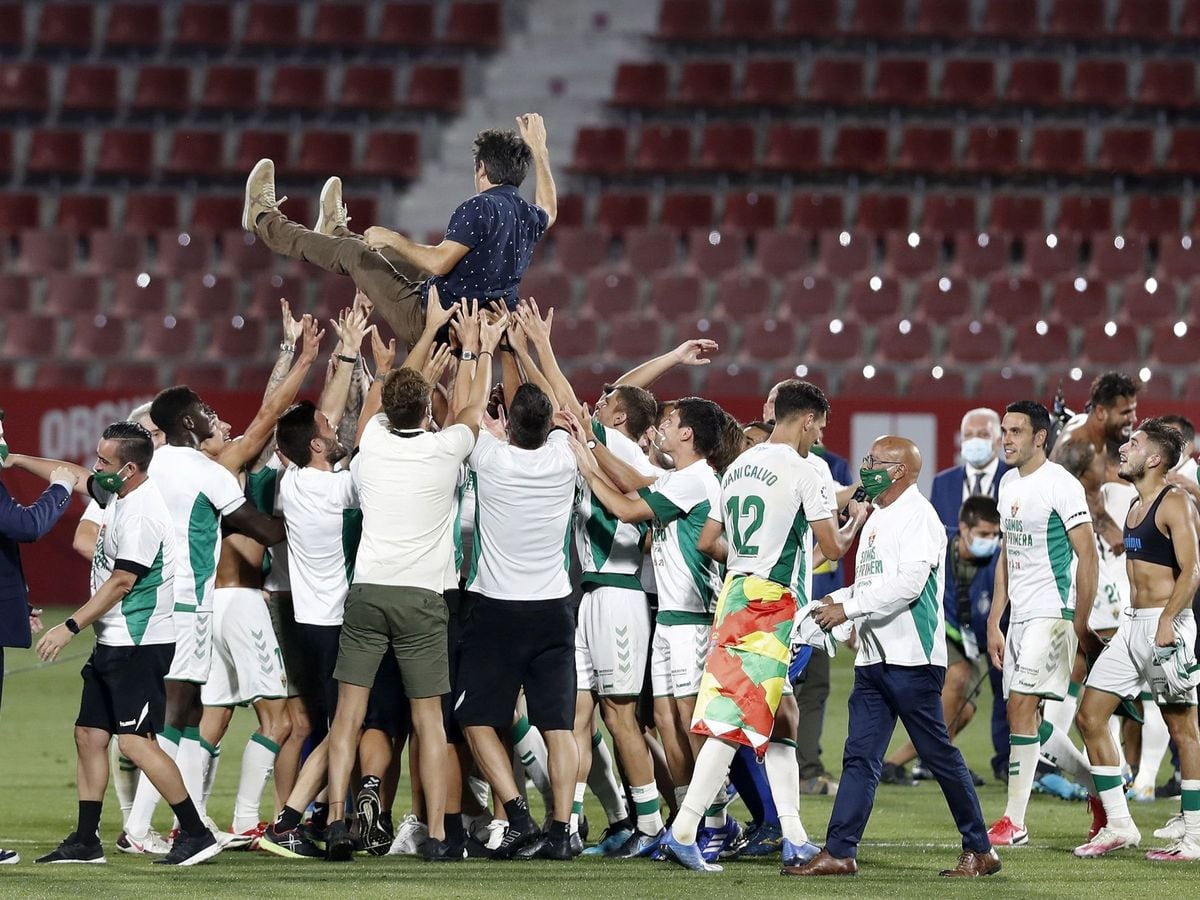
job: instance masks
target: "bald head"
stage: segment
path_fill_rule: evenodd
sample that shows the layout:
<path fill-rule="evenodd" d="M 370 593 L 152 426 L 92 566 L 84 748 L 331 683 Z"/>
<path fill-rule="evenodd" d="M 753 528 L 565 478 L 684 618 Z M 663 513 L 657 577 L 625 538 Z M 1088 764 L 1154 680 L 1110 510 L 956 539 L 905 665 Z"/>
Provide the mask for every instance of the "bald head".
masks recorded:
<path fill-rule="evenodd" d="M 919 448 L 911 441 L 901 437 L 890 435 L 886 435 L 877 439 L 872 446 L 871 455 L 878 460 L 885 460 L 904 465 L 906 470 L 903 476 L 893 480 L 898 481 L 914 481 L 921 471 L 922 463 L 922 457 Z"/>

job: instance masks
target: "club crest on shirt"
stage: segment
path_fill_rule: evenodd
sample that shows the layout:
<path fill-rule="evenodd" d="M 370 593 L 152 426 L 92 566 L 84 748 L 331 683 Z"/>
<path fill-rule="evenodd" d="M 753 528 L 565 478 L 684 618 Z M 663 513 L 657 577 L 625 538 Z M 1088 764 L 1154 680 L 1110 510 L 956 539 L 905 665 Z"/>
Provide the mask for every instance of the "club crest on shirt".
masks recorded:
<path fill-rule="evenodd" d="M 1011 504 L 1010 511 L 1010 516 L 1014 518 L 1018 516 L 1020 504 L 1019 501 L 1015 501 Z"/>

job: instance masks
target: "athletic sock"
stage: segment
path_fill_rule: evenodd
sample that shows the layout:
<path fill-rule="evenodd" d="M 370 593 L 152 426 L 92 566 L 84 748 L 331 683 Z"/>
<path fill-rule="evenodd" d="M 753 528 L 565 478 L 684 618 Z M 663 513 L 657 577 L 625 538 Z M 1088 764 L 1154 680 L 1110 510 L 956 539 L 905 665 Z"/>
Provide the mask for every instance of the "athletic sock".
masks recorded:
<path fill-rule="evenodd" d="M 586 783 L 578 782 L 575 787 L 573 803 L 569 823 L 570 833 L 576 833 L 579 829 L 579 820 L 583 810 L 586 787 Z"/>
<path fill-rule="evenodd" d="M 302 820 L 303 812 L 285 805 L 275 821 L 275 830 L 280 832 L 292 830 L 299 826 Z"/>
<path fill-rule="evenodd" d="M 756 755 L 752 749 L 743 745 L 738 748 L 731 766 L 729 778 L 747 809 L 754 824 L 759 825 L 767 821 L 767 805 L 771 793 L 765 777 L 764 766 L 760 765 Z M 770 806 L 771 813 L 770 824 L 778 825 L 777 815 L 773 802 Z"/>
<path fill-rule="evenodd" d="M 490 787 L 487 781 L 474 775 L 467 777 L 467 787 L 478 807 L 487 811 L 490 807 Z"/>
<path fill-rule="evenodd" d="M 708 738 L 696 756 L 691 783 L 680 804 L 679 811 L 672 826 L 672 833 L 679 842 L 685 844 L 695 843 L 699 825 L 716 791 L 724 782 L 736 750 L 735 746 L 718 739 Z"/>
<path fill-rule="evenodd" d="M 190 797 L 186 797 L 179 804 L 172 804 L 172 808 L 179 823 L 179 827 L 183 833 L 193 836 L 204 834 L 207 829 L 201 819 L 199 811 Z"/>
<path fill-rule="evenodd" d="M 725 782 L 723 781 L 719 787 L 709 806 L 705 811 L 704 827 L 714 829 L 725 827 L 727 820 L 727 808 L 732 799 Z"/>
<path fill-rule="evenodd" d="M 126 821 L 126 832 L 142 838 L 151 830 L 154 811 L 160 799 L 160 795 L 143 771 L 139 775 L 132 805 Z M 168 725 L 156 738 L 159 747 L 173 760 L 177 759 L 179 747 L 182 736 L 178 730 Z"/>
<path fill-rule="evenodd" d="M 1092 794 L 1096 795 L 1096 789 L 1092 781 L 1090 764 L 1085 756 L 1071 741 L 1064 730 L 1057 728 L 1045 719 L 1039 729 L 1040 755 L 1070 776 L 1078 783 L 1082 785 Z"/>
<path fill-rule="evenodd" d="M 1200 779 L 1186 779 L 1181 781 L 1181 809 L 1187 836 L 1194 841 L 1200 841 Z"/>
<path fill-rule="evenodd" d="M 122 814 L 123 827 L 127 821 L 132 808 L 137 789 L 139 770 L 132 762 L 120 754 L 118 740 L 111 740 L 109 747 L 110 768 L 115 791 Z"/>
<path fill-rule="evenodd" d="M 1169 746 L 1170 738 L 1169 732 L 1158 705 L 1152 701 L 1144 701 L 1142 705 L 1144 722 L 1142 727 L 1141 754 L 1137 776 L 1134 782 L 1134 787 L 1141 791 L 1152 790 L 1156 785 L 1158 771 Z"/>
<path fill-rule="evenodd" d="M 255 827 L 259 821 L 259 809 L 264 787 L 272 773 L 276 757 L 280 749 L 278 744 L 258 732 L 254 732 L 248 740 L 243 754 L 238 789 L 235 801 L 232 830 L 238 834 Z"/>
<path fill-rule="evenodd" d="M 771 739 L 765 754 L 764 766 L 774 803 L 778 811 L 778 819 L 783 838 L 796 845 L 808 842 L 808 836 L 800 817 L 800 779 L 796 756 L 796 746 L 793 741 L 785 739 Z"/>
<path fill-rule="evenodd" d="M 1128 829 L 1133 825 L 1125 795 L 1125 789 L 1119 766 L 1092 766 L 1091 771 L 1092 778 L 1106 814 L 1109 825 L 1116 828 Z"/>
<path fill-rule="evenodd" d="M 444 815 L 444 821 L 445 839 L 446 843 L 452 846 L 456 846 L 464 844 L 467 839 L 467 833 L 460 813 L 448 813 Z"/>
<path fill-rule="evenodd" d="M 89 801 L 79 800 L 78 805 L 78 815 L 76 833 L 78 840 L 89 847 L 100 843 L 99 834 L 99 826 L 102 809 L 102 801 Z"/>
<path fill-rule="evenodd" d="M 527 802 L 524 797 L 519 796 L 503 804 L 508 821 L 511 827 L 526 831 L 532 829 L 534 825 Z"/>
<path fill-rule="evenodd" d="M 1026 810 L 1035 777 L 1040 747 L 1038 735 L 1024 735 L 1010 734 L 1010 751 L 1008 796 L 1005 814 L 1014 825 L 1024 825 Z"/>
<path fill-rule="evenodd" d="M 513 726 L 512 735 L 515 754 L 528 776 L 534 783 L 549 809 L 553 805 L 551 784 L 548 767 L 548 753 L 542 734 L 531 725 L 527 717 L 523 716 Z"/>
<path fill-rule="evenodd" d="M 1058 729 L 1069 735 L 1073 724 L 1078 705 L 1079 690 L 1080 686 L 1072 682 L 1067 697 L 1061 700 L 1048 699 L 1044 701 L 1042 712 L 1043 720 L 1051 722 Z"/>
<path fill-rule="evenodd" d="M 200 742 L 202 749 L 206 752 L 203 761 L 203 778 L 201 802 L 197 804 L 202 815 L 206 815 L 207 804 L 211 794 L 219 765 L 220 755 L 220 745 L 213 745 L 201 737 Z"/>
<path fill-rule="evenodd" d="M 599 730 L 593 732 L 592 764 L 588 775 L 587 784 L 600 802 L 604 809 L 610 825 L 627 819 L 628 812 L 623 791 L 615 773 L 613 757 Z"/>
<path fill-rule="evenodd" d="M 206 754 L 200 743 L 199 732 L 196 727 L 188 727 L 184 731 L 176 761 L 188 796 L 194 801 L 202 799 L 203 783 L 203 765 Z"/>
<path fill-rule="evenodd" d="M 314 828 L 319 831 L 323 831 L 328 825 L 329 804 L 325 802 L 313 802 L 311 819 Z"/>
<path fill-rule="evenodd" d="M 637 828 L 642 834 L 655 835 L 663 828 L 659 795 L 656 783 L 652 780 L 649 784 L 640 786 L 631 786 L 631 794 L 637 818 Z"/>

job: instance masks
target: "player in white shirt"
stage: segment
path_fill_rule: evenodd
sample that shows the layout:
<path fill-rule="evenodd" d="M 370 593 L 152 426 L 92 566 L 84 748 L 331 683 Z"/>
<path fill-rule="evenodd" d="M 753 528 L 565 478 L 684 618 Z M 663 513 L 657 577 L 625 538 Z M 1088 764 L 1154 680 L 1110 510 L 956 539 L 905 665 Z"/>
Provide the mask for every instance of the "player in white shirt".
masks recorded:
<path fill-rule="evenodd" d="M 93 567 L 93 596 L 62 624 L 49 630 L 37 645 L 38 656 L 50 663 L 83 627 L 95 626 L 97 643 L 83 671 L 84 688 L 74 736 L 79 754 L 79 810 L 76 830 L 53 851 L 39 858 L 37 863 L 105 863 L 98 830 L 108 776 L 108 743 L 115 734 L 121 750 L 170 802 L 182 829 L 164 863 L 191 866 L 219 853 L 220 846 L 204 824 L 176 766 L 153 738 L 163 725 L 165 701 L 164 677 L 170 664 L 175 633 L 171 620 L 176 549 L 170 513 L 154 483 L 146 476 L 154 450 L 149 433 L 136 423 L 120 422 L 106 428 L 98 444 L 94 474 L 66 463 L 76 488 L 91 491 L 104 508 Z"/>
<path fill-rule="evenodd" d="M 1001 479 L 998 505 L 1002 519 L 1003 538 L 988 626 L 988 650 L 992 664 L 1003 670 L 1010 732 L 1010 773 L 1006 814 L 988 830 L 992 843 L 1001 847 L 1028 842 L 1025 814 L 1040 754 L 1045 754 L 1079 782 L 1092 789 L 1088 763 L 1066 734 L 1039 715 L 1044 698 L 1063 699 L 1068 692 L 1077 643 L 1090 659 L 1098 655 L 1100 642 L 1086 619 L 1075 620 L 1072 589 L 1089 610 L 1097 590 L 1098 562 L 1092 520 L 1082 484 L 1061 466 L 1046 459 L 1045 443 L 1050 427 L 1049 412 L 1033 401 L 1021 401 L 1008 405 L 1002 424 L 1002 442 L 1006 463 L 1013 467 Z M 1102 826 L 1103 809 L 1093 795 L 1094 830 Z M 1000 629 L 1000 619 L 1011 606 L 1007 638 Z"/>

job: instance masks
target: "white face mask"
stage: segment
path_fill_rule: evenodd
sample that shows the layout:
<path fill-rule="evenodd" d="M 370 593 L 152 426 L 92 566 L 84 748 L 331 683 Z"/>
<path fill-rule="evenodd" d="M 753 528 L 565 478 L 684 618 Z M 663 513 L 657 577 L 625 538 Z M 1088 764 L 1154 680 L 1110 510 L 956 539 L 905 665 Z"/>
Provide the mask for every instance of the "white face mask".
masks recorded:
<path fill-rule="evenodd" d="M 961 455 L 965 461 L 976 468 L 980 468 L 987 464 L 995 454 L 993 444 L 990 440 L 983 438 L 968 438 L 961 443 Z"/>
<path fill-rule="evenodd" d="M 997 537 L 992 538 L 976 536 L 971 538 L 968 551 L 971 556 L 980 559 L 987 559 L 992 557 L 999 548 L 1001 538 Z"/>

